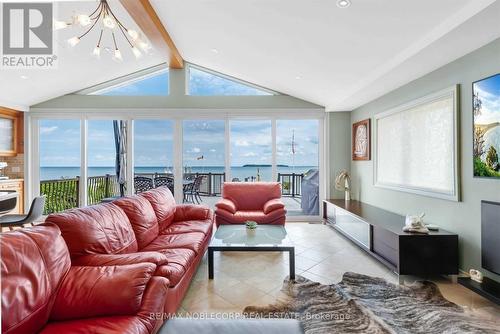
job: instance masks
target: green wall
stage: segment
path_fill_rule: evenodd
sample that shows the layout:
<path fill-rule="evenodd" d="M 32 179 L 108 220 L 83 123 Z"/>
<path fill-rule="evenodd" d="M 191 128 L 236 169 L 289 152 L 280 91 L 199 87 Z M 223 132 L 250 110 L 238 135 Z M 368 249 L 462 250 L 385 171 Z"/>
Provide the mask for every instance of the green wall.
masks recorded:
<path fill-rule="evenodd" d="M 350 170 L 350 161 L 351 157 L 350 148 L 350 138 L 351 116 L 350 112 L 330 112 L 328 115 L 329 136 L 327 136 L 328 144 L 328 152 L 330 159 L 329 173 L 330 179 L 330 198 L 341 199 L 345 196 L 344 192 L 336 190 L 334 186 L 334 182 L 336 177 L 342 169 Z"/>
<path fill-rule="evenodd" d="M 458 202 L 449 201 L 375 187 L 373 177 L 373 161 L 351 161 L 351 171 L 353 180 L 354 198 L 400 214 L 413 214 L 426 212 L 426 222 L 436 224 L 459 235 L 460 261 L 460 269 L 468 272 L 470 268 L 481 268 L 480 249 L 481 245 L 480 234 L 481 223 L 480 218 L 480 200 L 490 200 L 500 202 L 500 180 L 496 179 L 473 178 L 472 161 L 472 127 L 472 82 L 500 72 L 500 38 L 491 43 L 428 74 L 373 101 L 351 112 L 351 124 L 415 99 L 451 86 L 455 84 L 460 84 L 460 127 L 459 134 L 461 142 L 460 153 L 461 159 L 460 174 L 462 201 Z M 485 274 L 500 280 L 500 276 L 489 273 Z M 372 134 L 372 144 L 374 139 Z"/>

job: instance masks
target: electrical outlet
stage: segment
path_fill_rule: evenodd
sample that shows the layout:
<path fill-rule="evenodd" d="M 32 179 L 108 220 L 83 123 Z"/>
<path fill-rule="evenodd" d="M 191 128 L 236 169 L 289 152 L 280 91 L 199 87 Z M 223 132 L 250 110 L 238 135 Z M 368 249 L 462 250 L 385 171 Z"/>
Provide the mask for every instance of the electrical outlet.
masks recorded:
<path fill-rule="evenodd" d="M 13 173 L 17 173 L 21 172 L 21 168 L 16 166 L 17 167 L 12 167 L 12 171 Z"/>

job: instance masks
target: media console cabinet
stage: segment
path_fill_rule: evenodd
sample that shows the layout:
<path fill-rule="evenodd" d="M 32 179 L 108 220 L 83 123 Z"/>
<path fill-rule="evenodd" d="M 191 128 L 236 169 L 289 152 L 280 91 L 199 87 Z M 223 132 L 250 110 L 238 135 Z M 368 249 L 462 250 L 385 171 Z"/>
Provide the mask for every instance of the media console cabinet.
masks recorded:
<path fill-rule="evenodd" d="M 349 201 L 332 199 L 323 201 L 323 216 L 325 223 L 341 233 L 376 259 L 400 276 L 400 282 L 405 275 L 425 276 L 436 275 L 452 275 L 452 279 L 456 281 L 458 273 L 458 235 L 442 229 L 438 231 L 432 231 L 428 234 L 409 233 L 402 231 L 405 221 L 405 217 L 356 200 Z"/>

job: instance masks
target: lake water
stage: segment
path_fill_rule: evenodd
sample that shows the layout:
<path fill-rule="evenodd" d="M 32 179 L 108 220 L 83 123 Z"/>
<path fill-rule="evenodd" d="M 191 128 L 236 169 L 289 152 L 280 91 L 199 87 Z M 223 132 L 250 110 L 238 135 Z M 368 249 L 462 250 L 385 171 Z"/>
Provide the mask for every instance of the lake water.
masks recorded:
<path fill-rule="evenodd" d="M 40 172 L 40 180 L 55 180 L 63 178 L 74 178 L 80 175 L 80 167 L 41 167 Z M 231 167 L 231 177 L 240 179 L 242 181 L 246 178 L 257 176 L 257 167 L 252 166 L 250 167 Z M 115 167 L 89 167 L 88 172 L 88 176 L 103 176 L 107 174 L 115 175 Z M 224 173 L 224 166 L 207 166 L 205 167 L 190 167 L 189 171 L 193 173 Z M 172 167 L 135 167 L 135 173 L 163 173 L 167 172 L 171 173 L 173 169 Z M 304 173 L 311 169 L 316 169 L 319 167 L 309 166 L 282 167 L 280 166 L 276 169 L 281 173 Z M 272 181 L 272 167 L 259 167 L 259 171 L 262 181 Z"/>

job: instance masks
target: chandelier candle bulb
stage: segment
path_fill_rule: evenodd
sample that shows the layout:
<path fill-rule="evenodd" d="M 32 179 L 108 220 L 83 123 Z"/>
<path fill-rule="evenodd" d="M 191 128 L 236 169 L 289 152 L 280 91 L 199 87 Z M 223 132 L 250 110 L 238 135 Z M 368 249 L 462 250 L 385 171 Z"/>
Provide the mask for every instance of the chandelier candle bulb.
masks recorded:
<path fill-rule="evenodd" d="M 110 29 L 114 29 L 116 27 L 116 23 L 114 19 L 109 15 L 105 15 L 107 16 L 104 16 L 103 21 L 104 26 Z"/>
<path fill-rule="evenodd" d="M 97 57 L 100 57 L 100 51 L 101 51 L 99 46 L 96 46 L 93 51 L 93 55 Z"/>
<path fill-rule="evenodd" d="M 130 37 L 131 37 L 133 41 L 136 41 L 139 37 L 139 35 L 137 31 L 131 29 L 130 28 L 127 32 Z"/>
<path fill-rule="evenodd" d="M 68 40 L 68 44 L 72 47 L 76 46 L 80 41 L 80 38 L 75 36 L 76 37 L 73 37 L 69 39 Z"/>
<path fill-rule="evenodd" d="M 54 20 L 53 25 L 53 29 L 55 30 L 59 30 L 67 28 L 69 24 L 63 21 Z"/>
<path fill-rule="evenodd" d="M 136 58 L 140 58 L 142 54 L 141 53 L 138 48 L 134 46 L 133 48 L 132 46 L 132 51 L 134 55 Z"/>
<path fill-rule="evenodd" d="M 116 49 L 114 53 L 114 58 L 121 61 L 122 60 L 123 60 L 121 52 L 119 49 Z"/>
<path fill-rule="evenodd" d="M 92 22 L 89 16 L 87 15 L 81 14 L 83 15 L 78 15 L 78 22 L 80 25 L 84 27 L 89 25 Z"/>

